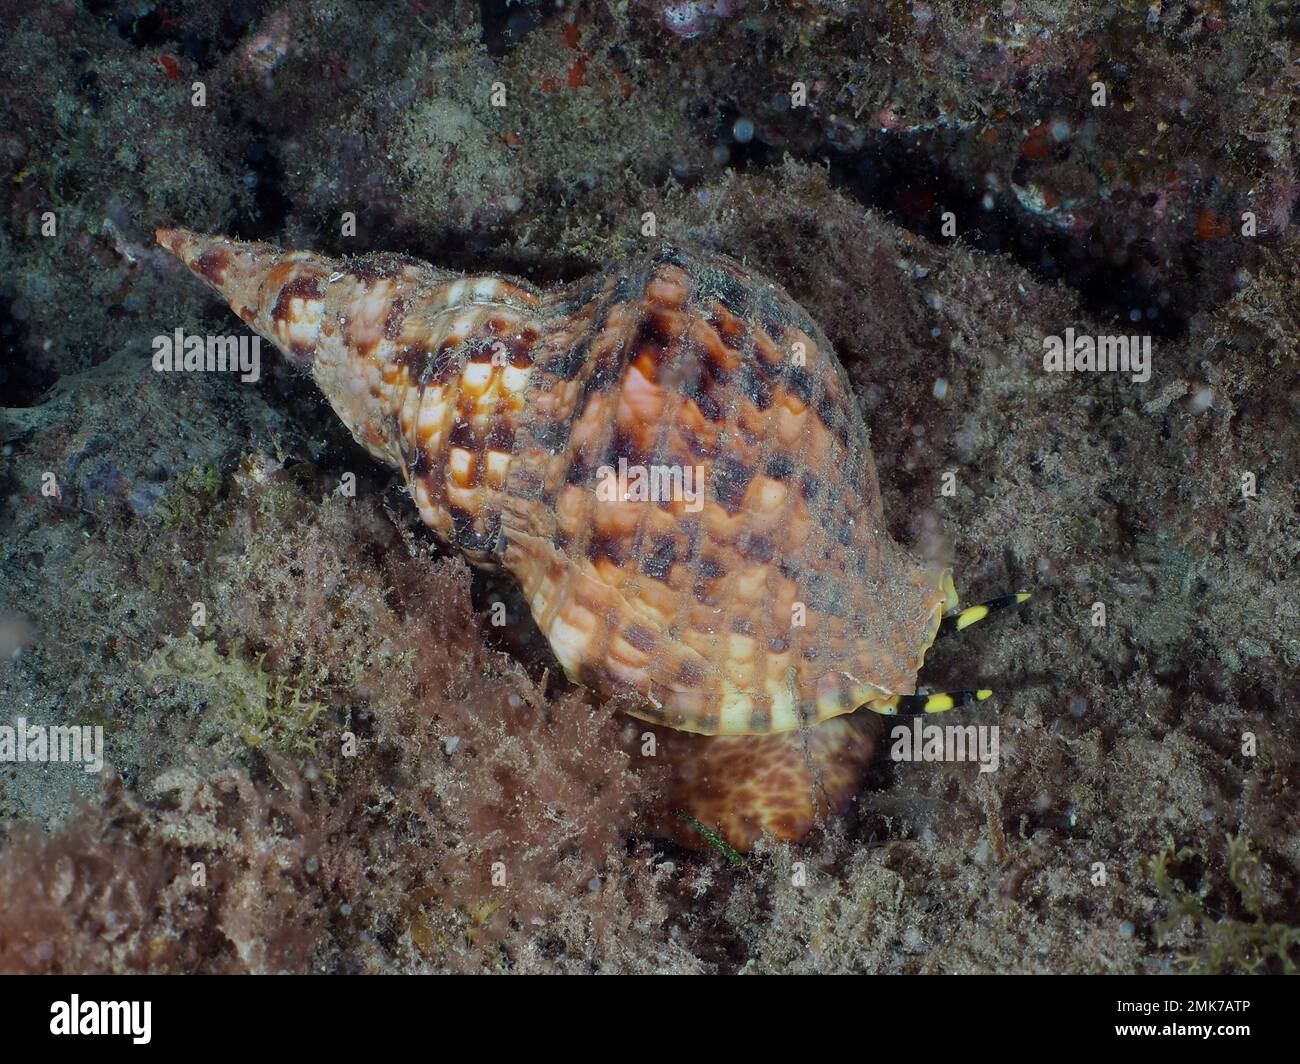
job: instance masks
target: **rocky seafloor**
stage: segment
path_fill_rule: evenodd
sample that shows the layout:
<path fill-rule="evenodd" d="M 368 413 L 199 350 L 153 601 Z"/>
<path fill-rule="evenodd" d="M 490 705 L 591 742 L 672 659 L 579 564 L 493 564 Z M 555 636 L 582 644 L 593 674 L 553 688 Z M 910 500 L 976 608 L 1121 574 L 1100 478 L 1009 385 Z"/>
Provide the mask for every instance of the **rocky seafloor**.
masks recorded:
<path fill-rule="evenodd" d="M 20 5 L 0 11 L 2 455 L 0 586 L 0 721 L 102 726 L 107 767 L 0 762 L 0 971 L 1132 972 L 1293 970 L 1300 958 L 1300 492 L 1299 21 L 1292 6 L 1256 0 L 1072 5 L 1047 0 L 553 3 L 93 2 Z M 489 602 L 527 613 L 506 580 L 472 571 L 421 528 L 396 476 L 361 454 L 309 383 L 269 359 L 260 380 L 151 371 L 153 336 L 231 329 L 230 313 L 151 243 L 155 225 L 178 225 L 328 252 L 403 251 L 453 269 L 508 272 L 542 283 L 581 276 L 641 244 L 646 211 L 662 237 L 729 252 L 787 287 L 837 346 L 870 427 L 891 533 L 921 556 L 952 565 L 966 600 L 1031 589 L 1028 607 L 936 645 L 921 679 L 932 688 L 993 687 L 997 697 L 963 713 L 1001 731 L 1001 767 L 878 760 L 851 811 L 798 846 L 768 840 L 745 858 L 663 842 L 655 802 L 664 770 L 637 755 L 637 728 L 559 675 L 541 637 L 523 621 L 495 629 Z M 1151 337 L 1150 374 L 1045 371 L 1044 339 L 1074 333 Z"/>

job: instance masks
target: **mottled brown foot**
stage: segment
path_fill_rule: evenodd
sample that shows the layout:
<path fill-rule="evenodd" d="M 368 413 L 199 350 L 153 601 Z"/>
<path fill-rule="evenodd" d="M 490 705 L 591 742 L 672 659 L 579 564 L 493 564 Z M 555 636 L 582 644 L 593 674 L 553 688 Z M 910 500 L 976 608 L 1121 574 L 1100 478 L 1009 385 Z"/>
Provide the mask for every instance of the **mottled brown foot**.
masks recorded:
<path fill-rule="evenodd" d="M 859 790 L 864 770 L 874 753 L 884 724 L 878 714 L 861 711 L 832 719 L 802 731 L 752 736 L 703 736 L 657 728 L 661 754 L 673 768 L 673 782 L 668 801 L 676 841 L 696 849 L 708 844 L 700 831 L 681 818 L 683 814 L 716 833 L 739 852 L 748 852 L 764 832 L 782 840 L 798 842 L 815 827 L 842 814 Z"/>

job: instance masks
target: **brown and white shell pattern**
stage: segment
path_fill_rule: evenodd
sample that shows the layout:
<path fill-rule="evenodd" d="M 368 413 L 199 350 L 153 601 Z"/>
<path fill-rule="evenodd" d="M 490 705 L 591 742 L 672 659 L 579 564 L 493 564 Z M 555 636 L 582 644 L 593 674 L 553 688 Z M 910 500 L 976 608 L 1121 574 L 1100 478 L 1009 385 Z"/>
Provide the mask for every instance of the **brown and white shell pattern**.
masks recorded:
<path fill-rule="evenodd" d="M 629 712 L 672 728 L 714 735 L 764 734 L 798 729 L 914 689 L 917 671 L 952 595 L 948 574 L 924 570 L 885 531 L 868 432 L 843 371 L 821 331 L 781 288 L 722 255 L 664 246 L 581 282 L 546 290 L 500 276 L 458 276 L 412 260 L 380 255 L 341 260 L 164 229 L 158 239 L 222 294 L 247 323 L 309 371 L 353 435 L 370 453 L 401 468 L 424 523 L 479 564 L 501 566 L 515 577 L 567 675 L 604 695 L 631 694 Z M 650 500 L 609 493 L 610 475 L 624 468 L 702 476 L 703 499 L 674 491 Z"/>

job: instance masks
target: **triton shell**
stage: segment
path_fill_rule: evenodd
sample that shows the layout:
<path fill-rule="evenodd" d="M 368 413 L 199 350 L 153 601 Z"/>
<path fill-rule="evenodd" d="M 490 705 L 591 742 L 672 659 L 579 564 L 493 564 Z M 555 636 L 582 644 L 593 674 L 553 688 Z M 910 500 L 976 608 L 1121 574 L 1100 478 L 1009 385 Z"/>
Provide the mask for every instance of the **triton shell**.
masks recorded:
<path fill-rule="evenodd" d="M 545 290 L 502 276 L 461 276 L 393 255 L 337 260 L 174 229 L 158 231 L 157 239 L 221 294 L 244 321 L 310 373 L 358 442 L 402 471 L 424 523 L 479 564 L 504 567 L 517 581 L 567 675 L 606 696 L 631 693 L 629 713 L 673 729 L 721 737 L 797 731 L 914 690 L 917 671 L 953 596 L 949 577 L 919 566 L 886 532 L 868 434 L 846 376 L 821 331 L 781 288 L 725 256 L 664 247 L 574 284 Z M 808 774 L 806 744 L 795 741 L 779 759 Z"/>

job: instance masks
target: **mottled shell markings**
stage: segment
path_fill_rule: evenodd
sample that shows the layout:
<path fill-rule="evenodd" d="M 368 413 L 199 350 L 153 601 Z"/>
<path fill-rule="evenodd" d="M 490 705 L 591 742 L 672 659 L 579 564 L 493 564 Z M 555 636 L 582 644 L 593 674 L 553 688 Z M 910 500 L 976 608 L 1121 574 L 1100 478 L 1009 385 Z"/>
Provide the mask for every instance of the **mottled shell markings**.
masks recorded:
<path fill-rule="evenodd" d="M 565 672 L 603 695 L 635 694 L 631 713 L 670 728 L 720 737 L 697 762 L 712 796 L 689 805 L 722 815 L 734 804 L 733 834 L 752 837 L 757 825 L 786 834 L 807 828 L 815 803 L 806 793 L 811 761 L 828 766 L 828 778 L 849 778 L 872 741 L 866 729 L 836 726 L 808 743 L 807 728 L 914 690 L 917 669 L 952 598 L 948 576 L 920 568 L 885 533 L 867 432 L 844 374 L 820 330 L 781 289 L 722 256 L 664 248 L 594 278 L 547 291 L 494 275 L 461 277 L 412 260 L 380 255 L 344 261 L 165 229 L 158 240 L 216 288 L 244 320 L 310 373 L 358 442 L 402 471 L 424 522 L 476 562 L 503 567 L 516 578 Z M 699 473 L 702 495 L 603 496 L 601 481 L 620 468 Z M 760 780 L 731 779 L 742 767 Z"/>

